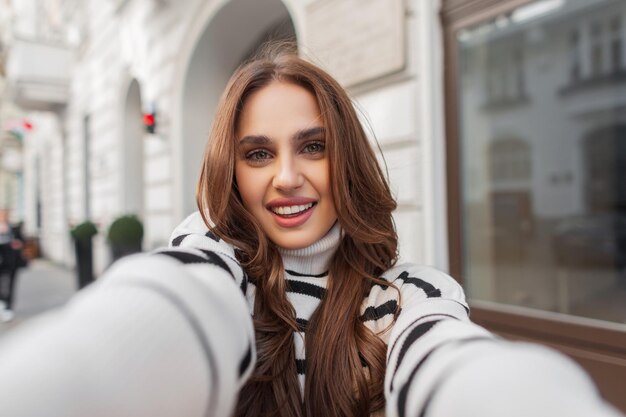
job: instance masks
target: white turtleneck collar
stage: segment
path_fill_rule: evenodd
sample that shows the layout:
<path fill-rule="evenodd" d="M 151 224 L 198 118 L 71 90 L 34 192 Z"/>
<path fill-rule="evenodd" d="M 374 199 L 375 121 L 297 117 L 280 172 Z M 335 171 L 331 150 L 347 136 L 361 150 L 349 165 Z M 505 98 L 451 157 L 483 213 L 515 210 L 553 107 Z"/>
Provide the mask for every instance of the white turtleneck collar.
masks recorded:
<path fill-rule="evenodd" d="M 340 244 L 342 235 L 342 231 L 338 221 L 337 221 L 327 234 L 319 240 L 308 247 L 290 250 L 279 248 L 279 252 L 281 253 L 285 270 L 297 272 L 295 273 L 311 276 L 322 276 L 328 272 L 330 261 Z"/>

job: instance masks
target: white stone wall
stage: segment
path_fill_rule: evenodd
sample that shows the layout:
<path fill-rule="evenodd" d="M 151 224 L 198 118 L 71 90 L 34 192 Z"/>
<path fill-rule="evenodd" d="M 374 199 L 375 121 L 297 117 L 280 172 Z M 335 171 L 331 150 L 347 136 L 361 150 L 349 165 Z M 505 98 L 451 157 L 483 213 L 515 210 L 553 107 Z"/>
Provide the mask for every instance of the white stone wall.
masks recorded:
<path fill-rule="evenodd" d="M 95 242 L 95 270 L 100 273 L 110 261 L 105 239 L 107 227 L 116 216 L 123 214 L 122 197 L 125 182 L 123 165 L 125 146 L 123 134 L 124 108 L 129 79 L 138 79 L 144 103 L 155 102 L 161 114 L 169 114 L 168 106 L 176 38 L 175 32 L 181 34 L 181 28 L 171 22 L 179 22 L 178 7 L 160 6 L 158 2 L 130 1 L 117 11 L 110 2 L 89 1 L 88 5 L 89 33 L 88 43 L 77 63 L 66 122 L 68 129 L 67 191 L 69 204 L 68 215 L 71 222 L 75 224 L 85 218 L 85 175 L 83 163 L 85 150 L 84 117 L 90 116 L 89 133 L 91 142 L 88 158 L 90 183 L 89 216 L 99 225 L 100 233 Z M 159 137 L 144 138 L 145 211 L 146 246 L 150 248 L 164 243 L 174 224 L 172 217 L 171 155 L 167 132 L 167 116 L 159 119 Z"/>
<path fill-rule="evenodd" d="M 363 112 L 366 125 L 370 126 L 382 150 L 388 171 L 391 187 L 399 205 L 394 217 L 399 236 L 401 260 L 424 263 L 444 269 L 448 268 L 445 192 L 443 133 L 443 72 L 439 22 L 438 17 L 439 1 L 426 2 L 415 0 L 407 2 L 406 17 L 407 38 L 406 42 L 407 68 L 402 72 L 385 80 L 360 86 L 353 94 L 359 107 Z"/>
<path fill-rule="evenodd" d="M 30 119 L 33 125 L 33 130 L 26 138 L 24 155 L 25 213 L 25 234 L 30 235 L 39 235 L 43 254 L 50 259 L 59 262 L 68 262 L 70 253 L 68 229 L 65 219 L 63 197 L 63 146 L 59 120 L 55 115 L 47 113 L 31 114 Z M 37 191 L 41 202 L 41 227 L 37 228 Z"/>

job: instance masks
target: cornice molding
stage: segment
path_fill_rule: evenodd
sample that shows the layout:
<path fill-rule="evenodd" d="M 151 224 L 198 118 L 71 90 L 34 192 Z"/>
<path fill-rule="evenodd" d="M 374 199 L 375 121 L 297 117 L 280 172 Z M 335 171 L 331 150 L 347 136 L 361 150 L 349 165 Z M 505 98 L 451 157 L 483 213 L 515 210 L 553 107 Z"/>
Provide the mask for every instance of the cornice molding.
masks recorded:
<path fill-rule="evenodd" d="M 483 15 L 487 17 L 490 15 L 500 14 L 505 9 L 511 10 L 524 4 L 528 3 L 533 0 L 443 0 L 441 11 L 441 17 L 444 25 L 451 25 L 470 16 Z"/>

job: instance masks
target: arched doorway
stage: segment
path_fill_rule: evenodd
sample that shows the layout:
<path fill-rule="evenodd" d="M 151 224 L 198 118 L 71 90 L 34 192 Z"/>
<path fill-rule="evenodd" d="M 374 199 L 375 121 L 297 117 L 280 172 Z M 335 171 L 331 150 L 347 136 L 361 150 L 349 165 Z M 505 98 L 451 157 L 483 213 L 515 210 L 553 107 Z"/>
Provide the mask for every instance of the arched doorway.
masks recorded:
<path fill-rule="evenodd" d="M 137 80 L 133 79 L 130 83 L 127 92 L 124 109 L 123 144 L 123 166 L 122 187 L 122 195 L 121 208 L 123 213 L 131 213 L 142 216 L 144 207 L 144 178 L 143 171 L 144 161 L 143 142 L 145 133 L 142 118 L 142 105 L 140 87 Z"/>
<path fill-rule="evenodd" d="M 176 215 L 181 218 L 197 209 L 195 201 L 195 190 L 203 154 L 218 100 L 231 74 L 238 65 L 250 56 L 268 39 L 296 39 L 294 26 L 289 12 L 281 0 L 269 0 L 261 2 L 254 0 L 231 0 L 206 19 L 206 24 L 194 44 L 187 66 L 184 71 L 180 105 L 180 127 L 177 132 L 180 136 L 178 159 L 178 176 L 177 187 L 180 200 Z"/>

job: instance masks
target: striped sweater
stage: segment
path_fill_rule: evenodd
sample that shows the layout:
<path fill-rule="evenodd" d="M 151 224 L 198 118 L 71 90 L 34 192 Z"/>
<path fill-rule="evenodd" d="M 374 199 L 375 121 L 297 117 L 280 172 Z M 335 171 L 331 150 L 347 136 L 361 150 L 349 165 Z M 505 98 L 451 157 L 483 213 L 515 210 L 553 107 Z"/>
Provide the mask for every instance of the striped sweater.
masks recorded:
<path fill-rule="evenodd" d="M 80 293 L 64 309 L 23 325 L 0 343 L 0 417 L 84 416 L 101 417 L 231 416 L 238 392 L 254 368 L 256 356 L 251 316 L 255 289 L 235 257 L 235 249 L 211 234 L 196 213 L 176 228 L 169 247 L 148 255 L 131 256 L 114 264 L 98 282 Z M 386 413 L 387 417 L 419 417 L 582 416 L 615 417 L 620 414 L 600 400 L 588 376 L 569 360 L 548 349 L 529 344 L 504 342 L 468 320 L 468 310 L 461 287 L 448 275 L 428 267 L 406 264 L 392 268 L 381 276 L 399 288 L 401 297 L 392 289 L 375 285 L 363 301 L 360 318 L 388 345 L 385 379 Z M 338 226 L 309 248 L 281 252 L 289 289 L 288 298 L 293 305 L 303 334 L 295 334 L 296 359 L 302 387 L 304 383 L 306 354 L 302 340 L 310 317 L 326 291 L 328 264 L 342 237 Z M 390 327 L 397 304 L 402 309 L 396 322 Z"/>
<path fill-rule="evenodd" d="M 477 355 L 481 358 L 517 352 L 541 359 L 553 356 L 547 368 L 559 376 L 559 364 L 574 373 L 579 370 L 553 352 L 534 346 L 503 342 L 487 331 L 469 321 L 469 309 L 461 286 L 450 276 L 433 268 L 408 263 L 395 266 L 381 276 L 400 291 L 384 286 L 374 285 L 362 302 L 360 319 L 388 345 L 385 383 L 386 413 L 388 417 L 403 416 L 427 416 L 437 393 L 459 364 Z M 294 334 L 295 353 L 301 389 L 304 388 L 306 354 L 304 344 L 306 325 L 323 297 L 327 286 L 329 263 L 341 240 L 341 229 L 337 223 L 324 238 L 307 248 L 294 250 L 280 250 L 288 286 L 287 296 L 294 308 L 301 332 Z M 235 259 L 234 248 L 219 239 L 208 230 L 198 213 L 187 218 L 172 234 L 170 256 L 176 251 L 199 250 L 209 258 L 218 256 L 227 264 Z M 244 270 L 235 261 L 231 268 L 231 276 L 244 294 L 251 313 L 254 303 L 255 285 L 247 280 Z M 500 372 L 501 368 L 482 367 L 475 377 L 484 372 Z M 444 416 L 465 415 L 472 416 L 481 415 L 463 410 L 463 414 L 431 414 Z M 393 323 L 394 312 L 400 303 L 400 312 L 397 321 Z M 505 410 L 499 408 L 498 415 L 505 415 Z M 476 383 L 472 380 L 464 390 Z M 515 378 L 524 374 L 518 371 Z M 482 415 L 490 415 L 483 410 Z M 508 367 L 515 371 L 509 363 Z"/>
<path fill-rule="evenodd" d="M 400 319 L 410 327 L 418 327 L 423 322 L 432 323 L 443 318 L 467 321 L 468 309 L 461 287 L 449 276 L 431 268 L 404 263 L 391 269 L 381 276 L 396 286 L 399 291 L 383 286 L 375 285 L 363 300 L 360 318 L 370 330 L 379 335 L 385 343 L 389 342 L 394 314 L 399 303 L 399 293 L 402 302 Z M 302 390 L 304 386 L 306 356 L 304 342 L 307 324 L 323 297 L 327 287 L 329 263 L 341 240 L 341 229 L 337 223 L 324 238 L 307 248 L 292 250 L 280 249 L 287 283 L 287 297 L 294 308 L 301 332 L 294 334 L 296 363 Z M 171 248 L 160 253 L 175 257 L 185 262 L 197 262 L 188 258 L 190 253 L 197 251 L 208 258 L 221 259 L 225 265 L 235 259 L 234 248 L 217 238 L 208 230 L 197 212 L 188 218 L 174 231 L 171 241 Z M 252 312 L 256 287 L 247 278 L 244 270 L 234 264 L 232 278 L 241 289 L 247 299 L 249 311 Z M 491 337 L 476 326 L 475 331 L 485 337 Z M 404 349 L 399 346 L 394 353 L 394 359 Z"/>

